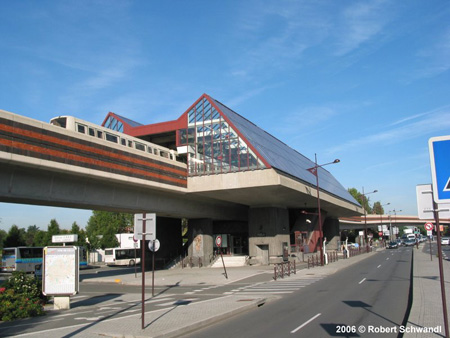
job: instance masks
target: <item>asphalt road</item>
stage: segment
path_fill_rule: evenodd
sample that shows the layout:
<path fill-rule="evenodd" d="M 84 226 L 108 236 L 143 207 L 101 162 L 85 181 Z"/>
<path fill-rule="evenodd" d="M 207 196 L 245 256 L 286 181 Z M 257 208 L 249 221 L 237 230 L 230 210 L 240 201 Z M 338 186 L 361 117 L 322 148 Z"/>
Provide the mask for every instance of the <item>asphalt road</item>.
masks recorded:
<path fill-rule="evenodd" d="M 393 332 L 379 332 L 384 328 L 398 328 L 402 323 L 407 310 L 410 285 L 411 263 L 413 248 L 403 248 L 384 251 L 338 272 L 335 274 L 301 289 L 278 301 L 268 303 L 260 308 L 189 335 L 190 338 L 211 337 L 319 337 L 398 337 L 397 329 L 392 329 Z"/>

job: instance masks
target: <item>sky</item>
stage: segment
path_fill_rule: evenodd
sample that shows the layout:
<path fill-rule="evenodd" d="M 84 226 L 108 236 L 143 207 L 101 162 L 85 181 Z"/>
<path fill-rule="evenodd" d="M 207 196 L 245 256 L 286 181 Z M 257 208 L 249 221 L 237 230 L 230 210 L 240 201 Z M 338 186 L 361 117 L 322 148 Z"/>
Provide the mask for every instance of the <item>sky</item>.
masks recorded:
<path fill-rule="evenodd" d="M 431 183 L 428 138 L 450 134 L 450 3 L 446 0 L 371 0 L 361 1 L 281 0 L 175 1 L 63 0 L 55 1 L 5 0 L 0 2 L 0 109 L 48 122 L 54 116 L 65 114 L 100 124 L 110 111 L 144 124 L 148 124 L 176 119 L 203 94 L 207 93 L 312 160 L 317 153 L 319 165 L 339 158 L 341 163 L 326 167 L 345 188 L 379 192 L 368 195 L 371 203 L 380 201 L 387 213 L 394 210 L 401 215 L 417 215 L 416 185 Z M 85 226 L 91 211 L 0 203 L 0 229 L 8 229 L 13 223 L 23 228 L 35 224 L 45 231 L 51 219 L 55 218 L 62 228 L 69 228 L 75 220 L 81 227 Z"/>

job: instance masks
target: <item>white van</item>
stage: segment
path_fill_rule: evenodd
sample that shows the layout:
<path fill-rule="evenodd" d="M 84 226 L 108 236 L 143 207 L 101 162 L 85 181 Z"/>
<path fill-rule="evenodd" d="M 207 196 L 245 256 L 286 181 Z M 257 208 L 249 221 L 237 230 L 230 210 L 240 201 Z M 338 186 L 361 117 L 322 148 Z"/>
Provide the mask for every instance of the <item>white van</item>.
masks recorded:
<path fill-rule="evenodd" d="M 407 237 L 407 239 L 411 239 L 415 240 L 416 238 L 415 234 L 408 234 Z"/>

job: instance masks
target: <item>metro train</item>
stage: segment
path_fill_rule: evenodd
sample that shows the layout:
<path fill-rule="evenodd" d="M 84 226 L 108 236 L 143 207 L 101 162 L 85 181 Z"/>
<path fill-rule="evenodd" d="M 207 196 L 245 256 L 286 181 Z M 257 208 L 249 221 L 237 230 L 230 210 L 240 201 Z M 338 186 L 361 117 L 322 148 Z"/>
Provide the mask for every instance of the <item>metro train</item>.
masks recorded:
<path fill-rule="evenodd" d="M 142 151 L 146 153 L 152 154 L 176 161 L 177 160 L 176 151 L 127 135 L 123 133 L 119 132 L 70 116 L 58 116 L 50 120 L 50 124 L 80 133 L 89 136 L 108 141 L 120 145 Z"/>

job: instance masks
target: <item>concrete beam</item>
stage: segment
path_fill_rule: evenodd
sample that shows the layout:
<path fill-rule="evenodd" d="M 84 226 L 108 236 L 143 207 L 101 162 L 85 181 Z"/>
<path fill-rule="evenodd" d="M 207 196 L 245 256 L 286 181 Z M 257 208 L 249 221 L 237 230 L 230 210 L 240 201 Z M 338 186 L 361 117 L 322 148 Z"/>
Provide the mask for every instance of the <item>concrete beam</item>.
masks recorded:
<path fill-rule="evenodd" d="M 113 180 L 97 179 L 91 176 L 67 174 L 43 169 L 13 165 L 9 163 L 2 163 L 0 167 L 0 202 L 54 206 L 93 210 L 103 210 L 135 213 L 140 212 L 155 212 L 158 216 L 196 218 L 208 218 L 220 220 L 232 220 L 247 221 L 248 208 L 241 205 L 214 200 L 199 196 L 188 196 L 184 193 L 175 192 L 171 193 L 148 187 L 121 183 Z"/>

